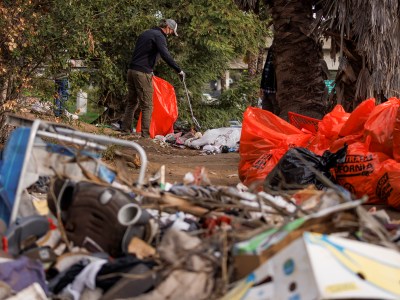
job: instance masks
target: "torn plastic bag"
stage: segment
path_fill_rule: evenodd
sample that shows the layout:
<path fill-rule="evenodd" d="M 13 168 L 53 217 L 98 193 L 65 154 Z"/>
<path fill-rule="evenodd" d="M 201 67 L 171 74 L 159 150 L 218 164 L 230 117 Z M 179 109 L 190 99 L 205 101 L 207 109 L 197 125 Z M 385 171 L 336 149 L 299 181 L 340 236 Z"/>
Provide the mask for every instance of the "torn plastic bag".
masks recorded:
<path fill-rule="evenodd" d="M 164 80 L 158 77 L 153 76 L 153 109 L 150 126 L 150 137 L 153 138 L 157 135 L 161 135 L 165 136 L 169 133 L 174 133 L 173 126 L 178 116 L 178 111 L 176 97 L 174 88 L 171 84 Z M 137 124 L 136 131 L 141 133 L 141 113 Z"/>
<path fill-rule="evenodd" d="M 321 156 L 317 155 L 305 148 L 291 148 L 280 160 L 276 166 L 268 175 L 264 183 L 264 190 L 287 190 L 303 188 L 305 186 L 313 184 L 320 190 L 327 188 L 327 187 L 316 173 L 319 172 L 331 181 L 335 182 L 334 177 L 330 171 L 330 169 L 334 167 L 339 163 L 344 162 L 347 150 L 347 145 L 335 153 L 333 153 L 328 150 Z"/>

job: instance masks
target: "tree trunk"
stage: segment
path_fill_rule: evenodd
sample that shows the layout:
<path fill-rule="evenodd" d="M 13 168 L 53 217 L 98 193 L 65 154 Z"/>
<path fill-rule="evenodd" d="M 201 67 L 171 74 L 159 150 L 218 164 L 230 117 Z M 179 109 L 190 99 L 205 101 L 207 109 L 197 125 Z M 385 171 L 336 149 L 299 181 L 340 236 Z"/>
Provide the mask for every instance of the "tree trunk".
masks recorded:
<path fill-rule="evenodd" d="M 225 90 L 226 92 L 226 73 L 224 72 L 221 76 L 220 80 L 221 82 L 221 95 Z"/>
<path fill-rule="evenodd" d="M 259 47 L 259 49 L 257 59 L 257 70 L 256 72 L 257 76 L 261 75 L 263 70 L 263 64 L 265 56 L 266 50 L 265 51 L 264 47 Z"/>
<path fill-rule="evenodd" d="M 248 74 L 249 78 L 254 78 L 257 74 L 257 68 L 258 56 L 253 53 L 249 52 L 247 52 L 248 70 Z"/>
<path fill-rule="evenodd" d="M 280 117 L 287 120 L 289 111 L 294 112 L 316 118 L 320 118 L 325 115 L 327 106 L 326 99 L 327 90 L 324 83 L 325 76 L 321 62 L 323 60 L 322 45 L 317 37 L 310 33 L 313 20 L 312 6 L 309 1 L 303 0 L 295 1 L 279 0 L 275 0 L 270 8 L 272 13 L 274 29 L 274 63 L 276 72 L 277 88 L 277 100 L 281 109 Z"/>
<path fill-rule="evenodd" d="M 5 77 L 0 77 L 0 145 L 4 145 L 8 139 L 11 133 L 15 128 L 14 126 L 7 124 L 6 123 L 6 116 L 10 111 L 9 107 L 8 110 L 4 105 L 9 99 L 12 84 L 10 83 L 11 81 L 11 77 L 7 77 L 3 76 Z"/>
<path fill-rule="evenodd" d="M 351 112 L 364 100 L 373 96 L 373 85 L 368 67 L 364 64 L 363 67 L 363 59 L 358 53 L 354 41 L 345 40 L 343 44 L 343 55 L 344 57 L 341 63 L 335 79 L 335 89 L 336 93 L 332 95 L 334 100 L 332 105 L 341 104 L 344 108 L 346 112 Z M 332 42 L 336 44 L 335 48 L 339 50 L 340 44 L 340 37 L 332 38 Z M 360 79 L 365 87 L 357 91 L 357 83 Z"/>

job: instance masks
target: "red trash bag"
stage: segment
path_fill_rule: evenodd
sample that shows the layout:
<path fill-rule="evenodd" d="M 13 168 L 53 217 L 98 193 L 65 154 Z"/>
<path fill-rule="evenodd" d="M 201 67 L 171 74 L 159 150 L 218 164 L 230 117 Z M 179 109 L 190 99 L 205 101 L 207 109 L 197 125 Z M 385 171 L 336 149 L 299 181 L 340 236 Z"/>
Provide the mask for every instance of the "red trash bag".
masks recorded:
<path fill-rule="evenodd" d="M 380 174 L 381 175 L 377 181 L 375 189 L 377 197 L 378 197 L 384 202 L 388 205 L 400 211 L 400 163 L 394 160 L 390 159 L 384 162 Z"/>
<path fill-rule="evenodd" d="M 255 161 L 259 159 L 263 154 L 268 154 L 277 149 L 281 149 L 284 153 L 291 147 L 304 147 L 308 142 L 312 135 L 303 132 L 279 117 L 268 111 L 253 107 L 249 107 L 244 113 L 242 127 L 239 150 L 240 156 L 238 171 L 240 180 L 249 184 L 258 179 L 265 178 L 268 173 L 269 168 L 252 168 L 249 174 L 247 173 Z M 276 154 L 274 151 L 274 158 Z"/>
<path fill-rule="evenodd" d="M 150 137 L 153 138 L 157 135 L 161 135 L 165 136 L 169 133 L 174 133 L 173 126 L 178 116 L 178 111 L 176 97 L 174 88 L 171 84 L 164 80 L 158 77 L 153 76 L 153 109 L 150 126 Z M 140 113 L 139 119 L 136 128 L 136 132 L 141 132 L 141 119 L 142 113 Z"/>
<path fill-rule="evenodd" d="M 348 145 L 356 142 L 360 142 L 364 141 L 363 132 L 364 134 L 364 125 L 373 109 L 375 108 L 375 99 L 371 98 L 364 101 L 359 105 L 356 108 L 350 115 L 344 112 L 343 108 L 340 105 L 335 107 L 335 109 L 325 117 L 321 128 L 321 132 L 318 132 L 317 135 L 308 147 L 312 151 L 320 156 L 326 149 L 330 149 L 332 152 L 336 152 L 346 144 Z M 333 132 L 328 132 L 330 130 Z"/>
<path fill-rule="evenodd" d="M 344 108 L 340 105 L 336 105 L 332 111 L 325 115 L 319 125 L 318 133 L 324 135 L 327 139 L 332 140 L 336 139 L 342 127 L 348 119 L 350 115 L 350 114 L 345 112 Z"/>
<path fill-rule="evenodd" d="M 398 109 L 397 112 L 394 126 L 393 133 L 393 157 L 396 161 L 400 162 L 400 109 Z"/>
<path fill-rule="evenodd" d="M 249 186 L 253 183 L 257 182 L 261 182 L 263 183 L 266 177 L 274 168 L 279 161 L 287 151 L 287 149 L 281 149 L 277 148 L 266 152 L 253 162 L 253 163 L 246 171 L 243 176 L 245 176 L 242 181 L 244 185 Z"/>
<path fill-rule="evenodd" d="M 306 148 L 318 155 L 322 156 L 325 151 L 329 149 L 332 142 L 338 138 L 339 132 L 344 124 L 348 120 L 349 114 L 345 112 L 341 105 L 336 105 L 332 111 L 326 114 L 323 118 L 319 123 L 318 130 L 316 134 L 312 139 Z"/>
<path fill-rule="evenodd" d="M 371 113 L 368 119 L 365 124 L 364 129 L 365 127 L 364 136 L 371 136 L 371 142 L 369 150 L 372 152 L 383 152 L 392 158 L 393 152 L 393 134 L 400 102 L 398 98 L 390 98 L 388 101 L 376 106 Z"/>
<path fill-rule="evenodd" d="M 335 177 L 339 185 L 341 185 L 359 198 L 365 195 L 369 197 L 368 203 L 384 203 L 384 199 L 383 201 L 376 192 L 376 187 L 380 177 L 383 163 L 390 158 L 383 153 L 375 152 L 371 152 L 368 150 L 370 139 L 369 137 L 365 143 L 357 142 L 349 145 L 347 151 L 345 162 L 336 166 L 335 169 Z"/>
<path fill-rule="evenodd" d="M 331 143 L 329 149 L 331 152 L 335 152 L 337 151 L 345 145 L 345 144 L 350 145 L 354 143 L 360 142 L 364 142 L 364 138 L 362 134 L 357 134 L 359 135 L 350 135 L 342 137 L 336 140 Z"/>
<path fill-rule="evenodd" d="M 375 98 L 371 98 L 364 101 L 358 105 L 350 115 L 348 119 L 340 130 L 339 135 L 343 137 L 350 135 L 358 135 L 364 131 L 364 126 L 371 113 L 375 107 Z"/>

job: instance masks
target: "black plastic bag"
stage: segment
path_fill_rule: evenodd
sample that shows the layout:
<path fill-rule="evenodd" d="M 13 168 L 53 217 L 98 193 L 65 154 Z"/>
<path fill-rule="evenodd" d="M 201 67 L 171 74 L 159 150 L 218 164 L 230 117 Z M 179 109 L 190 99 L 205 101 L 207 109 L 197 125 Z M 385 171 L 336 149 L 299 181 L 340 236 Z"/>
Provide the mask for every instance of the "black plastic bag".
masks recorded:
<path fill-rule="evenodd" d="M 347 150 L 347 145 L 346 145 L 335 153 L 333 153 L 328 150 L 324 152 L 322 156 L 317 155 L 308 149 L 299 147 L 289 149 L 279 161 L 275 167 L 267 176 L 264 183 L 264 190 L 292 190 L 301 189 L 312 184 L 320 190 L 328 188 L 322 181 L 321 175 L 333 182 L 335 182 L 334 177 L 330 171 L 330 169 L 334 167 L 339 163 L 343 163 L 345 159 Z"/>

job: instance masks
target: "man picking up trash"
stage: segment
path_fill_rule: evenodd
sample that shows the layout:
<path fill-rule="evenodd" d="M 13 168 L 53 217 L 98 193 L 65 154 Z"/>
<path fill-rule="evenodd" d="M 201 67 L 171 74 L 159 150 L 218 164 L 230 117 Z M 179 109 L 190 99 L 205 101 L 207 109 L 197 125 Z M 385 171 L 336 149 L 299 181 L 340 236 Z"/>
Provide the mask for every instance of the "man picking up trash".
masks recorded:
<path fill-rule="evenodd" d="M 139 35 L 132 57 L 127 75 L 128 93 L 127 104 L 121 126 L 121 130 L 130 134 L 131 130 L 134 114 L 138 106 L 142 112 L 142 123 L 141 127 L 142 131 L 141 136 L 148 138 L 150 135 L 149 131 L 153 107 L 153 88 L 152 83 L 153 71 L 158 55 L 172 68 L 177 72 L 182 80 L 185 74 L 171 56 L 168 50 L 166 37 L 173 34 L 177 37 L 177 23 L 171 19 L 162 19 L 159 26 L 145 31 Z"/>

